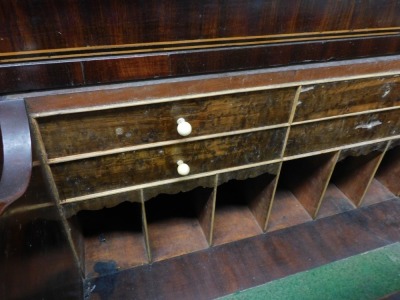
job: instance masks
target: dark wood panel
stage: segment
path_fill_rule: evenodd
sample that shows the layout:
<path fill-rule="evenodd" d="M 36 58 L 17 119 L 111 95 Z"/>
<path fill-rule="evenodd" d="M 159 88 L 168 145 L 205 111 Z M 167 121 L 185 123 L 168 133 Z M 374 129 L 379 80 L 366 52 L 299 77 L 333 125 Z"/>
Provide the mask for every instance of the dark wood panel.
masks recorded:
<path fill-rule="evenodd" d="M 174 145 L 162 148 L 155 148 L 112 155 L 53 165 L 52 169 L 58 188 L 62 199 L 143 183 L 178 177 L 177 168 L 177 161 L 182 160 L 190 166 L 192 174 L 205 172 L 278 158 L 281 154 L 286 128 L 256 132 L 245 134 Z"/>
<path fill-rule="evenodd" d="M 139 55 L 132 55 L 126 58 L 116 58 L 104 57 L 100 59 L 92 60 L 82 61 L 82 66 L 85 77 L 85 84 L 93 84 L 117 82 L 165 77 L 176 76 L 181 74 L 172 73 L 170 63 L 171 65 L 170 53 L 165 54 Z"/>
<path fill-rule="evenodd" d="M 74 0 L 60 2 L 49 0 L 38 0 L 34 2 L 3 0 L 0 7 L 0 37 L 0 52 L 7 52 L 62 48 L 84 47 L 154 42 L 168 42 L 178 40 L 206 39 L 294 33 L 299 32 L 320 32 L 334 30 L 348 30 L 381 28 L 399 26 L 400 4 L 394 0 L 387 0 L 372 2 L 367 0 L 346 2 L 305 0 L 299 1 L 292 0 L 283 2 L 269 1 L 259 2 L 234 0 L 218 2 L 207 0 L 192 2 L 177 0 L 161 3 L 157 1 L 105 1 L 91 0 L 83 2 Z"/>
<path fill-rule="evenodd" d="M 83 85 L 84 81 L 80 63 L 78 62 L 63 62 L 59 63 L 44 64 L 6 65 L 0 65 L 0 94 L 16 92 L 40 90 L 52 88 L 58 88 L 77 87 Z"/>
<path fill-rule="evenodd" d="M 374 113 L 357 116 L 341 118 L 293 126 L 290 131 L 289 137 L 285 153 L 285 157 L 293 155 L 321 150 L 365 141 L 369 141 L 380 138 L 388 137 L 400 134 L 400 110 L 394 110 L 378 113 Z"/>
<path fill-rule="evenodd" d="M 366 79 L 320 84 L 309 86 L 304 86 L 299 98 L 299 104 L 296 108 L 296 112 L 294 121 L 301 121 L 363 111 L 368 110 L 383 108 L 400 105 L 400 77 L 396 76 L 397 77 Z"/>
<path fill-rule="evenodd" d="M 296 92 L 296 88 L 250 92 L 189 100 L 94 112 L 49 117 L 39 119 L 40 130 L 45 144 L 47 153 L 50 158 L 104 150 L 169 140 L 182 139 L 177 130 L 177 120 L 182 117 L 192 125 L 192 132 L 189 137 L 246 129 L 288 122 L 293 100 Z"/>
<path fill-rule="evenodd" d="M 151 54 L 136 54 L 120 56 L 106 56 L 96 59 L 81 59 L 76 63 L 82 65 L 81 71 L 84 75 L 84 84 L 88 85 L 114 83 L 128 81 L 214 73 L 221 72 L 256 69 L 305 63 L 330 61 L 399 54 L 400 42 L 399 34 L 391 36 L 381 36 L 351 39 L 325 40 L 292 43 L 239 47 L 231 47 L 215 49 L 166 52 Z M 78 82 L 70 81 L 59 82 L 55 77 L 55 82 L 47 81 L 36 87 L 25 81 L 19 83 L 11 81 L 6 91 L 10 92 L 78 86 Z M 30 65 L 15 63 L 9 66 L 4 73 L 5 79 L 13 75 L 14 69 L 20 74 L 27 72 L 33 72 Z M 36 66 L 35 73 L 40 78 L 45 77 L 49 69 L 54 69 L 54 61 L 45 61 Z M 64 61 L 56 61 L 56 64 L 68 63 Z"/>
<path fill-rule="evenodd" d="M 188 75 L 191 74 L 201 74 L 205 73 L 263 68 L 303 63 L 318 62 L 375 56 L 380 55 L 399 54 L 400 37 L 397 35 L 392 37 L 377 37 L 354 39 L 332 40 L 328 40 L 294 43 L 288 43 L 269 45 L 229 48 L 225 50 L 215 50 L 193 51 L 186 53 L 178 53 L 171 56 L 172 74 Z"/>
<path fill-rule="evenodd" d="M 151 299 L 155 298 L 170 299 L 212 299 L 296 273 L 314 268 L 331 262 L 378 248 L 399 241 L 399 227 L 400 201 L 394 200 L 360 210 L 356 210 L 293 227 L 287 230 L 278 231 L 237 242 L 223 245 L 195 253 L 141 267 L 111 275 L 90 280 L 91 285 L 102 286 L 100 290 L 94 290 L 92 296 L 97 297 L 104 295 L 110 298 L 121 299 L 129 297 L 137 299 Z"/>

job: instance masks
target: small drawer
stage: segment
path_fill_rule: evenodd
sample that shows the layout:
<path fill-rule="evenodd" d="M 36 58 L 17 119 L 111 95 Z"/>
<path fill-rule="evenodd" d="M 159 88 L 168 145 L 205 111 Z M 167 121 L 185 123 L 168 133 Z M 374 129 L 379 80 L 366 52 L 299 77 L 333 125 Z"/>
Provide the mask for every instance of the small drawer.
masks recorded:
<path fill-rule="evenodd" d="M 61 199 L 66 199 L 139 184 L 180 177 L 177 170 L 177 162 L 181 160 L 190 166 L 190 174 L 196 174 L 275 159 L 280 158 L 287 128 L 281 128 L 272 130 L 260 131 L 244 134 L 184 143 L 163 147 L 159 147 L 81 160 L 55 164 L 51 166 L 55 181 L 59 189 Z"/>
<path fill-rule="evenodd" d="M 39 118 L 38 121 L 44 142 L 49 158 L 53 158 L 144 144 L 148 144 L 170 140 L 178 140 L 183 138 L 177 131 L 177 120 L 183 118 L 191 124 L 192 131 L 188 137 L 192 137 L 279 124 L 288 122 L 289 117 L 296 90 L 296 88 L 258 91 L 216 96 L 204 98 L 122 108 Z"/>
<path fill-rule="evenodd" d="M 309 86 L 303 86 L 296 109 L 294 121 L 300 121 L 316 119 L 370 110 L 385 108 L 400 105 L 400 77 L 395 77 L 377 78 L 337 82 L 313 85 Z"/>
<path fill-rule="evenodd" d="M 289 156 L 328 149 L 361 142 L 398 135 L 400 134 L 400 109 L 377 113 L 366 114 L 354 116 L 303 124 L 292 126 L 286 148 L 285 156 Z"/>

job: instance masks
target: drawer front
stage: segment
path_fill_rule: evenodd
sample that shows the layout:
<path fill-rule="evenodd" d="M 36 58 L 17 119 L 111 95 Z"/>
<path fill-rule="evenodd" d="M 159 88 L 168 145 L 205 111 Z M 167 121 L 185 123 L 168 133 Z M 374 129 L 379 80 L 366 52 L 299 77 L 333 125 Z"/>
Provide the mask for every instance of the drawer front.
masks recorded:
<path fill-rule="evenodd" d="M 177 120 L 182 117 L 192 125 L 192 132 L 189 137 L 233 131 L 284 123 L 288 122 L 293 100 L 296 92 L 296 88 L 282 89 L 251 92 L 164 103 L 92 112 L 81 113 L 48 117 L 39 119 L 39 125 L 49 158 L 61 157 L 83 153 L 113 149 L 123 147 L 173 140 L 182 139 L 177 130 Z"/>
<path fill-rule="evenodd" d="M 123 153 L 57 164 L 51 166 L 55 181 L 60 193 L 60 197 L 63 199 L 115 189 L 139 184 L 180 177 L 177 172 L 177 161 L 182 160 L 190 166 L 190 174 L 197 174 L 226 168 L 275 159 L 280 157 L 287 128 L 280 128 L 271 130 L 261 131 L 244 134 L 173 145 Z"/>
<path fill-rule="evenodd" d="M 393 110 L 384 112 L 368 114 L 322 121 L 292 126 L 290 132 L 285 154 L 285 156 L 289 156 L 311 152 L 338 147 L 355 143 L 393 136 L 400 134 L 400 110 Z"/>
<path fill-rule="evenodd" d="M 314 85 L 312 86 L 304 86 L 303 90 L 300 94 L 299 101 L 296 110 L 294 121 L 301 121 L 321 118 L 376 109 L 391 107 L 400 105 L 400 77 L 391 77 L 389 78 L 378 78 L 338 82 Z"/>

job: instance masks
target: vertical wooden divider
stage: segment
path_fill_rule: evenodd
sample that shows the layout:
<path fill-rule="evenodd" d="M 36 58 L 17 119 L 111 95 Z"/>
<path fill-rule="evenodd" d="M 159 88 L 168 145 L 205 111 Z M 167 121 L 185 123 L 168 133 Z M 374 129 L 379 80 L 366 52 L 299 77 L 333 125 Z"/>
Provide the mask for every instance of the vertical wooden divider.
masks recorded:
<path fill-rule="evenodd" d="M 212 245 L 213 235 L 214 224 L 215 210 L 218 182 L 218 174 L 214 176 L 214 182 L 213 191 L 210 196 L 207 200 L 205 205 L 203 206 L 205 207 L 200 208 L 199 217 L 199 222 L 203 230 L 209 245 L 210 246 Z"/>
<path fill-rule="evenodd" d="M 278 179 L 282 163 L 279 163 L 278 166 L 277 175 L 266 174 L 259 177 L 260 181 L 262 180 L 264 182 L 260 182 L 260 186 L 263 187 L 260 191 L 249 189 L 249 191 L 253 191 L 255 194 L 253 195 L 249 194 L 250 199 L 248 201 L 250 209 L 263 232 L 267 231 L 266 230 L 268 221 L 274 197 L 276 190 Z"/>
<path fill-rule="evenodd" d="M 278 167 L 278 171 L 275 177 L 271 183 L 270 182 L 269 188 L 271 193 L 270 197 L 270 201 L 268 206 L 267 213 L 265 218 L 265 222 L 263 224 L 262 228 L 264 232 L 266 232 L 268 227 L 268 224 L 270 219 L 271 213 L 275 198 L 278 184 L 282 168 L 282 162 L 280 162 Z"/>
<path fill-rule="evenodd" d="M 339 156 L 339 151 L 331 153 L 322 154 L 315 156 L 307 157 L 290 161 L 284 164 L 284 179 L 285 183 L 297 199 L 303 206 L 312 218 L 315 219 L 317 215 L 333 172 L 335 166 Z"/>
<path fill-rule="evenodd" d="M 387 149 L 389 145 L 389 141 L 382 152 L 375 151 L 363 156 L 351 157 L 346 160 L 343 167 L 336 176 L 336 169 L 335 171 L 334 184 L 353 202 L 356 207 L 359 207 L 362 203 L 366 193 L 371 183 Z"/>
<path fill-rule="evenodd" d="M 400 140 L 395 140 L 390 142 L 389 146 L 383 157 L 381 164 L 379 167 L 375 177 L 382 184 L 394 194 L 395 196 L 400 197 Z"/>
<path fill-rule="evenodd" d="M 151 250 L 150 247 L 148 230 L 147 219 L 145 206 L 144 202 L 144 196 L 143 189 L 141 189 L 140 192 L 141 204 L 142 224 L 142 228 L 145 240 L 146 249 L 148 260 L 148 262 L 151 262 L 152 260 Z"/>

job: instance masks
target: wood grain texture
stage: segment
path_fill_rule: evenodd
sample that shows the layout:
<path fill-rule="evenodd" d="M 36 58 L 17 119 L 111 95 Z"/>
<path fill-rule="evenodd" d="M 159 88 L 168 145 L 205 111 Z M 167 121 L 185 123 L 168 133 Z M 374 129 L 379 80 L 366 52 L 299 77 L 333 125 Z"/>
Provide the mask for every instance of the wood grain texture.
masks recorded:
<path fill-rule="evenodd" d="M 400 77 L 395 77 L 357 80 L 322 84 L 318 85 L 304 86 L 299 98 L 299 105 L 297 106 L 294 121 L 301 121 L 321 118 L 370 110 L 391 107 L 400 105 Z"/>
<path fill-rule="evenodd" d="M 282 148 L 286 128 L 244 134 L 188 143 L 179 144 L 161 148 L 155 148 L 124 153 L 52 165 L 52 171 L 62 199 L 143 183 L 178 177 L 176 161 L 182 160 L 191 167 L 191 175 L 226 168 L 279 158 Z"/>
<path fill-rule="evenodd" d="M 13 93 L 25 91 L 31 91 L 47 89 L 61 88 L 78 87 L 84 85 L 84 79 L 80 63 L 78 62 L 63 62 L 65 63 L 43 64 L 9 65 L 0 65 L 0 94 Z"/>
<path fill-rule="evenodd" d="M 104 84 L 193 75 L 208 74 L 222 72 L 257 69 L 317 62 L 327 62 L 388 55 L 399 55 L 400 34 L 387 36 L 376 36 L 350 39 L 323 40 L 300 42 L 240 47 L 225 47 L 214 49 L 175 51 L 152 54 L 137 54 L 103 57 L 96 59 L 80 59 L 76 62 L 81 66 L 78 76 L 84 80 L 66 80 L 59 82 L 46 74 L 52 70 L 57 69 L 60 64 L 69 64 L 68 59 L 57 61 L 45 61 L 36 66 L 34 73 L 29 63 L 12 63 L 2 74 L 10 84 L 7 87 L 7 92 L 12 93 L 33 90 L 51 89 L 65 87 L 76 87 L 82 85 L 89 85 Z M 10 80 L 15 72 L 19 74 L 30 74 L 33 81 L 44 78 L 37 87 L 25 81 L 20 82 Z"/>
<path fill-rule="evenodd" d="M 260 91 L 236 94 L 157 104 L 139 106 L 103 111 L 57 116 L 38 119 L 42 136 L 46 149 L 49 158 L 59 157 L 83 153 L 107 150 L 117 148 L 171 140 L 178 140 L 183 138 L 177 133 L 177 119 L 183 118 L 192 125 L 192 131 L 190 137 L 247 129 L 288 122 L 290 111 L 296 88 Z"/>
<path fill-rule="evenodd" d="M 281 2 L 267 1 L 258 3 L 238 1 L 220 2 L 205 0 L 192 3 L 181 0 L 177 0 L 161 3 L 154 1 L 141 2 L 117 1 L 102 2 L 95 0 L 82 2 L 71 0 L 60 3 L 48 0 L 38 0 L 35 4 L 5 0 L 0 7 L 0 32 L 2 37 L 0 51 L 5 52 L 61 48 L 86 47 L 102 45 L 115 45 L 154 42 L 165 42 L 181 40 L 206 39 L 292 33 L 301 32 L 339 30 L 370 29 L 400 26 L 397 16 L 400 15 L 400 6 L 396 0 L 385 0 L 377 3 L 364 0 L 360 2 L 350 1 L 338 4 L 335 0 L 322 2 L 310 0 Z"/>
<path fill-rule="evenodd" d="M 285 152 L 285 156 L 290 156 L 298 154 L 322 150 L 340 146 L 347 145 L 364 141 L 371 141 L 375 139 L 397 135 L 400 133 L 400 109 L 389 111 L 342 118 L 292 126 L 290 132 Z"/>

